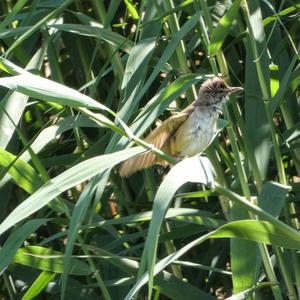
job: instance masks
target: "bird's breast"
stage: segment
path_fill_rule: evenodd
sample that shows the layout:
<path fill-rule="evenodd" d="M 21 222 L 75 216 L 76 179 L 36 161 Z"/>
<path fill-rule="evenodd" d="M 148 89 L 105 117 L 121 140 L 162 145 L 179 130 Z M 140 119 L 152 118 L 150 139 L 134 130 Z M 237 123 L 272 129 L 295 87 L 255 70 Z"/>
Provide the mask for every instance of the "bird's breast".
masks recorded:
<path fill-rule="evenodd" d="M 216 121 L 218 116 L 216 113 L 204 110 L 206 111 L 195 111 L 191 113 L 185 122 L 179 127 L 174 136 L 171 147 L 172 152 L 174 156 L 181 157 L 188 157 L 193 156 L 202 152 L 207 148 L 211 141 L 214 135 L 216 127 Z"/>

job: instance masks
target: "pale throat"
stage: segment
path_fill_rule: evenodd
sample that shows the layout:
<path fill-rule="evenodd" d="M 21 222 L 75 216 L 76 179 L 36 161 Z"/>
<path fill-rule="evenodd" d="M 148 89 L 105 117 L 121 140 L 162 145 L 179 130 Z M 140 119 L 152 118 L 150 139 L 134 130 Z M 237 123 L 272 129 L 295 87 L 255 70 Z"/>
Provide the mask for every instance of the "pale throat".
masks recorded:
<path fill-rule="evenodd" d="M 225 96 L 223 97 L 217 102 L 209 105 L 208 108 L 213 110 L 219 114 L 222 114 L 223 112 L 223 106 L 227 99 L 227 97 Z"/>
<path fill-rule="evenodd" d="M 217 114 L 216 118 L 218 117 L 218 115 L 223 114 L 223 107 L 225 103 L 228 99 L 226 95 L 222 96 L 217 98 L 217 97 L 210 96 L 212 97 L 207 98 L 205 102 L 199 101 L 197 104 L 197 106 L 201 107 Z"/>

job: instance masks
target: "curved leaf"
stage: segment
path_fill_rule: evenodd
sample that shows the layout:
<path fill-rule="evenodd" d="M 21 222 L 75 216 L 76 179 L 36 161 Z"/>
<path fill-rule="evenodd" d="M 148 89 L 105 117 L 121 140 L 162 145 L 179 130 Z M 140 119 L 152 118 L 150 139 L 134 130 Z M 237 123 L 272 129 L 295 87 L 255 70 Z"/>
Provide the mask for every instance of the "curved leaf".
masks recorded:
<path fill-rule="evenodd" d="M 153 284 L 153 278 L 154 266 L 156 259 L 156 254 L 158 242 L 158 238 L 161 225 L 168 208 L 173 197 L 173 196 L 180 186 L 187 182 L 199 182 L 208 185 L 212 185 L 214 182 L 213 168 L 209 160 L 204 157 L 196 156 L 184 160 L 174 166 L 167 175 L 158 190 L 154 200 L 153 213 L 145 246 L 143 253 L 139 272 L 142 274 L 145 272 L 147 266 L 150 273 L 149 288 L 151 291 Z"/>
<path fill-rule="evenodd" d="M 55 82 L 35 75 L 29 74 L 23 75 L 16 75 L 16 76 L 0 78 L 0 85 L 6 87 L 10 89 L 24 94 L 31 97 L 46 101 L 58 103 L 64 105 L 68 105 L 74 107 L 85 107 L 95 109 L 107 110 L 106 107 L 97 102 L 89 97 L 61 84 Z"/>
<path fill-rule="evenodd" d="M 239 238 L 282 247 L 300 250 L 300 236 L 288 236 L 282 230 L 270 223 L 265 221 L 251 220 L 242 220 L 240 221 L 235 221 L 224 225 L 218 229 L 205 235 L 204 235 L 163 259 L 154 266 L 153 275 L 157 274 L 192 248 L 211 238 Z M 142 276 L 126 296 L 124 300 L 130 300 L 137 293 L 139 289 L 151 279 L 148 272 Z"/>

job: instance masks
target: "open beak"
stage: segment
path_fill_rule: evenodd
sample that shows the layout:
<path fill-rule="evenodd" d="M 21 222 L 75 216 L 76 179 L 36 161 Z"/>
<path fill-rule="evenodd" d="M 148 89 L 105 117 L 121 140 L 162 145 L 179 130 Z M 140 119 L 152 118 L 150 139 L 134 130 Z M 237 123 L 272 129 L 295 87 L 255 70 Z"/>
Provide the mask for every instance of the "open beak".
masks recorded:
<path fill-rule="evenodd" d="M 226 90 L 228 94 L 234 93 L 239 91 L 243 91 L 243 88 L 241 87 L 228 87 Z"/>

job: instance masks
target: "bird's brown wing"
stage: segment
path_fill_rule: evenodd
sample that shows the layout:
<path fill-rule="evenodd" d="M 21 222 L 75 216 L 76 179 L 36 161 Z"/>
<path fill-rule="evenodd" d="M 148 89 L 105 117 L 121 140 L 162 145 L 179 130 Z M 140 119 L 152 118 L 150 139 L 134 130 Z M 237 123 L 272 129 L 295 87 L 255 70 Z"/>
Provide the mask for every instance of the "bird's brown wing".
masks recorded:
<path fill-rule="evenodd" d="M 181 125 L 185 121 L 189 114 L 192 110 L 192 104 L 180 113 L 176 115 L 170 117 L 166 120 L 159 126 L 152 131 L 145 139 L 147 143 L 152 144 L 157 148 L 171 155 L 170 148 L 171 147 L 167 144 L 174 133 Z M 155 164 L 158 159 L 156 155 L 151 152 L 144 154 L 135 156 L 129 159 L 122 164 L 119 172 L 121 177 L 128 177 L 134 173 L 145 168 L 148 168 Z"/>

